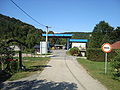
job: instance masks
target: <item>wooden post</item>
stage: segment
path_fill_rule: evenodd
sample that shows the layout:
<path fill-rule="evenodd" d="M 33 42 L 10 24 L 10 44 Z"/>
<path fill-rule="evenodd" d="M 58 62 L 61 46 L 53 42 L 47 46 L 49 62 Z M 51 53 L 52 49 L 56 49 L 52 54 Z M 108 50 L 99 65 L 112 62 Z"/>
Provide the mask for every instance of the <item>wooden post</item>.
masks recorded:
<path fill-rule="evenodd" d="M 22 69 L 22 53 L 23 52 L 19 51 L 19 68 Z"/>

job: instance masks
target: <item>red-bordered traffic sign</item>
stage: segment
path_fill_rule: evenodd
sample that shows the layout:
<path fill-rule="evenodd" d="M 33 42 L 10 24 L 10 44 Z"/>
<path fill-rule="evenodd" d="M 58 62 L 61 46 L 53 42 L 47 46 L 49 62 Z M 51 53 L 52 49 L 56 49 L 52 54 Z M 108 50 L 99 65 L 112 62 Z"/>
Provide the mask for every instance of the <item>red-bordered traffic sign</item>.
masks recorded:
<path fill-rule="evenodd" d="M 107 53 L 111 52 L 112 48 L 112 46 L 108 43 L 104 43 L 102 46 L 102 51 L 106 53 Z"/>

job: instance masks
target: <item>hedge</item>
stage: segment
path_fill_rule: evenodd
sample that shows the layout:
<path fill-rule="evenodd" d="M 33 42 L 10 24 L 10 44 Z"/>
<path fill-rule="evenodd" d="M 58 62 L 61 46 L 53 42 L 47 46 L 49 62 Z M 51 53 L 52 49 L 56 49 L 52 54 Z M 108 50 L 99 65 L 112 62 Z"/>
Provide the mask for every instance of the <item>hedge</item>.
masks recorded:
<path fill-rule="evenodd" d="M 94 61 L 104 61 L 105 59 L 105 54 L 102 50 L 101 48 L 88 48 L 86 54 L 87 52 L 87 59 Z M 118 49 L 113 49 L 112 51 L 108 53 L 108 61 L 110 61 L 117 55 L 116 50 Z"/>
<path fill-rule="evenodd" d="M 117 51 L 117 56 L 114 58 L 112 62 L 113 72 L 114 79 L 116 79 L 120 81 L 120 50 Z"/>

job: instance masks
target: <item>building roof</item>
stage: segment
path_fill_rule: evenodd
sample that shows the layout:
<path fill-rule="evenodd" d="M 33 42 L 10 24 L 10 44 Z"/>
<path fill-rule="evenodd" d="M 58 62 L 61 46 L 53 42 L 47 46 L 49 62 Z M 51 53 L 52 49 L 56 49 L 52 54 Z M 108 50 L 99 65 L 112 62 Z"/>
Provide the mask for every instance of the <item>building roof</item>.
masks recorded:
<path fill-rule="evenodd" d="M 120 49 L 120 41 L 118 41 L 114 43 L 112 45 L 113 50 L 114 49 Z"/>
<path fill-rule="evenodd" d="M 88 42 L 88 39 L 70 39 L 70 42 Z"/>
<path fill-rule="evenodd" d="M 20 50 L 19 46 L 15 45 L 13 45 L 9 47 L 11 48 L 15 51 L 20 51 Z"/>
<path fill-rule="evenodd" d="M 40 45 L 35 45 L 34 47 L 35 49 L 39 49 L 40 47 Z"/>

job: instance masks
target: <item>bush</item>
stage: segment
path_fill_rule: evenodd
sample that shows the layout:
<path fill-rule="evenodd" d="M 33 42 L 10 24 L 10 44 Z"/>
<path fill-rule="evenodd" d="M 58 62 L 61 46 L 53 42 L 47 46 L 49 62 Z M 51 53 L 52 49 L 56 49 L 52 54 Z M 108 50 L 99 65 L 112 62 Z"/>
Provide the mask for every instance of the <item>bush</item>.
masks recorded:
<path fill-rule="evenodd" d="M 74 47 L 70 49 L 69 52 L 71 55 L 76 56 L 80 55 L 80 51 L 79 48 L 75 47 Z"/>
<path fill-rule="evenodd" d="M 113 70 L 113 74 L 114 78 L 120 80 L 120 50 L 118 50 L 117 52 L 116 50 L 117 56 L 113 59 L 112 64 Z"/>
<path fill-rule="evenodd" d="M 87 51 L 87 57 L 89 60 L 96 61 L 104 61 L 105 59 L 105 53 L 99 48 L 88 48 Z M 112 51 L 108 53 L 108 61 L 111 61 L 117 54 L 115 51 L 117 50 L 112 50 Z"/>
<path fill-rule="evenodd" d="M 5 69 L 6 72 L 12 74 L 16 73 L 16 71 L 17 73 L 19 68 L 18 64 L 18 60 L 14 61 L 7 61 L 6 64 L 7 65 Z"/>

